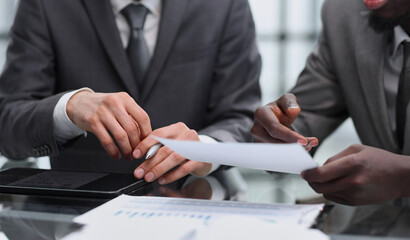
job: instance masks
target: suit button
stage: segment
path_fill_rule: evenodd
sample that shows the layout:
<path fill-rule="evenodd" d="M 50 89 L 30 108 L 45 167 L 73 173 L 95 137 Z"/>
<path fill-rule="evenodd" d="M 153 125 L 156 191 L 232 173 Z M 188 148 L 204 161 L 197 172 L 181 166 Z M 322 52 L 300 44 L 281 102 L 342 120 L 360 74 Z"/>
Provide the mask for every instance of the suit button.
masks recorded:
<path fill-rule="evenodd" d="M 50 147 L 48 145 L 44 145 L 45 151 L 45 155 L 50 155 L 51 151 Z"/>
<path fill-rule="evenodd" d="M 35 157 L 39 157 L 39 151 L 37 147 L 36 147 L 32 149 L 33 151 L 33 153 Z"/>
<path fill-rule="evenodd" d="M 39 157 L 46 156 L 51 154 L 51 150 L 49 146 L 47 145 L 43 145 L 41 146 L 35 147 L 32 149 L 35 157 Z"/>

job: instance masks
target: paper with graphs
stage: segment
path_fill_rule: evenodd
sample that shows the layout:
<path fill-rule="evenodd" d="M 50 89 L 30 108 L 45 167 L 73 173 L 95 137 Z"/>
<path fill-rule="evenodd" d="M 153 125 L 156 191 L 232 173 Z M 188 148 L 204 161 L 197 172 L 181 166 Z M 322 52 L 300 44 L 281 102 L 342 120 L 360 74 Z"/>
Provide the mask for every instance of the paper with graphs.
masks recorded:
<path fill-rule="evenodd" d="M 187 159 L 203 162 L 246 168 L 272 171 L 279 172 L 299 174 L 303 171 L 309 169 L 316 168 L 318 165 L 301 145 L 296 143 L 286 144 L 251 143 L 205 143 L 197 141 L 185 141 L 166 139 L 157 137 L 158 141 Z"/>
<path fill-rule="evenodd" d="M 215 240 L 236 239 L 243 240 L 256 239 L 260 240 L 277 239 L 287 239 L 292 240 L 305 239 L 330 240 L 327 236 L 318 230 L 308 228 L 314 223 L 324 204 L 304 205 L 295 205 L 239 202 L 229 201 L 217 201 L 190 199 L 158 197 L 139 197 L 122 195 L 74 219 L 78 223 L 85 224 L 84 228 L 65 237 L 64 240 L 71 240 L 94 239 L 104 240 L 119 239 L 123 240 L 146 239 L 191 240 Z"/>

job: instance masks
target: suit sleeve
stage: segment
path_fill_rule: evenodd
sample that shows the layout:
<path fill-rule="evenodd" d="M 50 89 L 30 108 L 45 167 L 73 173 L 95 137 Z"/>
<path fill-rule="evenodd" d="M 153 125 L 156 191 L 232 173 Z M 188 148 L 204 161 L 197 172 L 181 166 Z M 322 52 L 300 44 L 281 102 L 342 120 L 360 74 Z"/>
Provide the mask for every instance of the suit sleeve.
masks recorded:
<path fill-rule="evenodd" d="M 218 55 L 213 73 L 214 77 L 208 109 L 207 119 L 208 127 L 199 131 L 200 134 L 207 135 L 221 141 L 238 142 L 251 141 L 250 129 L 253 122 L 253 115 L 254 111 L 260 104 L 261 93 L 259 83 L 259 79 L 261 67 L 261 59 L 256 45 L 255 28 L 248 2 L 243 0 L 232 0 L 230 12 L 226 21 L 223 34 L 220 41 Z"/>
<path fill-rule="evenodd" d="M 301 73 L 295 86 L 291 91 L 297 98 L 302 111 L 293 125 L 296 131 L 300 132 L 303 136 L 315 136 L 321 142 L 339 126 L 348 116 L 347 110 L 337 74 L 332 59 L 337 56 L 332 55 L 332 47 L 327 37 L 327 29 L 333 27 L 328 23 L 332 23 L 325 18 L 331 18 L 332 13 L 328 12 L 330 1 L 326 1 L 322 9 L 322 15 L 323 29 L 319 37 L 318 44 L 307 60 L 305 68 Z"/>
<path fill-rule="evenodd" d="M 54 95 L 55 84 L 55 70 L 53 49 L 46 21 L 40 0 L 21 0 L 10 35 L 11 39 L 7 52 L 7 60 L 0 79 L 0 152 L 8 158 L 19 159 L 33 156 L 38 157 L 48 155 L 55 156 L 59 152 L 53 131 L 53 111 L 55 106 L 62 94 Z"/>

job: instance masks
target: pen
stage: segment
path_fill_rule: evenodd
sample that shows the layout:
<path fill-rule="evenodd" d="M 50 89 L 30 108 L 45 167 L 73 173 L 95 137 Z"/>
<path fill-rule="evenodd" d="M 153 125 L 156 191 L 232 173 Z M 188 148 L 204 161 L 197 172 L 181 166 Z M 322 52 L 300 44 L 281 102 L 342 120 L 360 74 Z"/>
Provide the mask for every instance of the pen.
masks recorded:
<path fill-rule="evenodd" d="M 150 148 L 147 153 L 146 156 L 145 160 L 146 159 L 148 159 L 154 156 L 163 145 L 159 143 L 157 144 L 156 144 L 151 147 Z"/>

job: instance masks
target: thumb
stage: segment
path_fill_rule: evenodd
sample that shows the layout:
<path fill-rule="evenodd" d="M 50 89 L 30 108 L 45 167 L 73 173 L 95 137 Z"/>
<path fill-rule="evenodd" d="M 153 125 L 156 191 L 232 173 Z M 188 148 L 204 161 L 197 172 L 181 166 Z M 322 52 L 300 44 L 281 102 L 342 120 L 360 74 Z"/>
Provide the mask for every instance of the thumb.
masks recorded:
<path fill-rule="evenodd" d="M 284 94 L 277 102 L 279 107 L 284 114 L 284 118 L 280 120 L 282 124 L 288 127 L 293 123 L 301 111 L 301 109 L 298 103 L 297 104 L 297 99 L 295 95 L 288 93 L 289 94 Z"/>
<path fill-rule="evenodd" d="M 298 104 L 297 106 L 291 107 L 284 111 L 286 116 L 288 117 L 289 123 L 288 127 L 293 123 L 301 111 L 300 107 L 299 106 Z"/>

